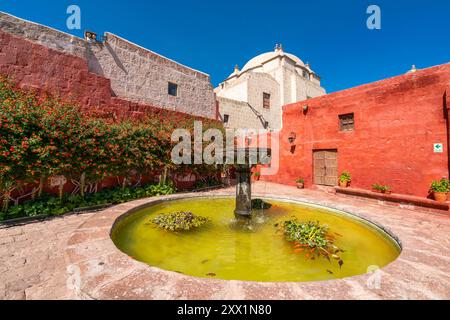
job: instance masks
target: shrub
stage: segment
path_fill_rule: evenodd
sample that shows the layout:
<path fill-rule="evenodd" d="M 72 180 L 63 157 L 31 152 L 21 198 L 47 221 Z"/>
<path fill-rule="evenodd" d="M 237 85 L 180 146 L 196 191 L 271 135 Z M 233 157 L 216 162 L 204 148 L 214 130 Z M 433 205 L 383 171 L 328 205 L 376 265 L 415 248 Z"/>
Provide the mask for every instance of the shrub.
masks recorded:
<path fill-rule="evenodd" d="M 107 177 L 123 177 L 122 188 L 126 188 L 130 177 L 156 171 L 163 172 L 166 177 L 168 170 L 178 172 L 187 170 L 204 173 L 217 172 L 217 166 L 212 165 L 186 166 L 177 166 L 171 162 L 171 151 L 176 142 L 172 142 L 171 135 L 174 128 L 182 128 L 193 132 L 195 118 L 189 115 L 163 110 L 150 111 L 139 120 L 128 119 L 119 121 L 106 111 L 102 114 L 83 112 L 77 104 L 59 100 L 49 96 L 38 96 L 22 91 L 6 78 L 0 75 L 0 198 L 3 206 L 0 211 L 7 212 L 12 199 L 10 194 L 24 189 L 24 184 L 39 185 L 31 195 L 33 199 L 41 196 L 45 182 L 51 176 L 66 176 L 76 187 L 76 192 L 83 197 L 92 190 L 96 192 L 98 183 Z M 202 119 L 204 131 L 214 127 L 223 130 L 223 125 L 211 120 Z"/>
<path fill-rule="evenodd" d="M 375 190 L 383 192 L 391 191 L 391 187 L 386 185 L 374 184 L 373 183 L 372 188 Z"/>
<path fill-rule="evenodd" d="M 221 186 L 222 184 L 222 182 L 216 177 L 218 176 L 206 176 L 208 177 L 201 178 L 195 182 L 194 189 L 203 189 L 212 187 Z"/>
<path fill-rule="evenodd" d="M 162 185 L 158 184 L 156 185 L 147 185 L 142 187 L 132 188 L 120 188 L 104 189 L 96 193 L 88 194 L 84 197 L 80 195 L 64 195 L 61 199 L 45 194 L 41 197 L 35 200 L 29 201 L 19 205 L 11 207 L 7 212 L 0 215 L 0 221 L 2 220 L 26 217 L 34 217 L 40 215 L 61 215 L 73 211 L 74 209 L 106 204 L 120 204 L 132 200 L 147 197 L 172 194 L 177 190 L 170 184 Z"/>
<path fill-rule="evenodd" d="M 443 178 L 439 181 L 433 181 L 430 188 L 432 190 L 430 191 L 437 192 L 448 193 L 450 189 L 450 182 L 448 179 L 444 178 Z"/>
<path fill-rule="evenodd" d="M 301 184 L 303 184 L 305 180 L 302 178 L 300 178 L 296 180 L 296 183 Z"/>
<path fill-rule="evenodd" d="M 198 228 L 211 221 L 208 218 L 194 215 L 192 212 L 177 212 L 173 213 L 167 214 L 162 214 L 152 219 L 152 223 L 160 228 L 165 230 L 174 232 L 179 231 L 187 231 L 196 228 Z"/>
<path fill-rule="evenodd" d="M 324 257 L 330 260 L 332 258 L 338 261 L 339 266 L 342 267 L 343 261 L 340 256 L 340 254 L 343 250 L 334 245 L 335 240 L 335 236 L 342 236 L 336 233 L 331 234 L 329 230 L 328 226 L 321 226 L 319 222 L 311 222 L 313 221 L 304 222 L 300 221 L 296 218 L 285 221 L 280 224 L 276 224 L 275 226 L 282 229 L 284 235 L 286 240 L 293 243 L 295 253 L 304 253 L 307 259 L 314 259 L 320 257 Z"/>

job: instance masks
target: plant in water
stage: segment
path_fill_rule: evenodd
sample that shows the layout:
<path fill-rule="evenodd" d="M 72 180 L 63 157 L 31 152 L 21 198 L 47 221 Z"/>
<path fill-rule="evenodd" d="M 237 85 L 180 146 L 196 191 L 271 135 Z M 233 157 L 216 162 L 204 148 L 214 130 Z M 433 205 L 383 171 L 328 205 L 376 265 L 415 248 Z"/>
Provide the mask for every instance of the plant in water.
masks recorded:
<path fill-rule="evenodd" d="M 342 267 L 343 263 L 340 254 L 345 251 L 341 249 L 334 244 L 336 236 L 342 236 L 337 233 L 330 233 L 328 226 L 321 226 L 319 222 L 314 222 L 310 221 L 306 222 L 299 221 L 296 217 L 291 220 L 288 220 L 276 225 L 275 226 L 281 229 L 283 232 L 287 241 L 292 242 L 294 247 L 294 253 L 304 253 L 306 258 L 314 260 L 315 258 L 324 257 L 330 261 L 332 258 L 338 261 L 339 266 Z"/>
<path fill-rule="evenodd" d="M 194 215 L 192 212 L 176 212 L 168 214 L 161 214 L 150 221 L 156 225 L 160 228 L 165 230 L 174 232 L 179 231 L 187 231 L 196 228 L 198 228 L 211 221 L 209 218 Z"/>
<path fill-rule="evenodd" d="M 252 208 L 256 210 L 266 210 L 271 208 L 273 206 L 269 203 L 264 201 L 265 200 L 259 199 L 252 199 L 251 204 L 252 204 Z"/>
<path fill-rule="evenodd" d="M 448 193 L 450 189 L 450 182 L 448 179 L 444 178 L 443 178 L 439 181 L 433 181 L 431 185 L 431 191 L 441 193 Z"/>

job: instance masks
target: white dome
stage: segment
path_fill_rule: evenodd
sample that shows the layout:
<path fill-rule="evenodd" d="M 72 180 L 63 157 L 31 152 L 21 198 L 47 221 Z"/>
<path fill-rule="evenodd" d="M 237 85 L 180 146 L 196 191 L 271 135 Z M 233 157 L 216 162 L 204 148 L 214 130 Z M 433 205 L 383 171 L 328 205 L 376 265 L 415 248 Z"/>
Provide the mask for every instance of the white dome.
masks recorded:
<path fill-rule="evenodd" d="M 298 65 L 303 67 L 305 66 L 303 62 L 296 56 L 292 54 L 286 53 L 281 50 L 277 50 L 273 52 L 268 52 L 257 56 L 251 59 L 251 60 L 247 62 L 241 71 L 241 73 L 246 72 L 246 71 L 254 68 L 259 67 L 266 62 L 271 60 L 279 56 L 286 56 L 288 57 L 292 60 Z"/>

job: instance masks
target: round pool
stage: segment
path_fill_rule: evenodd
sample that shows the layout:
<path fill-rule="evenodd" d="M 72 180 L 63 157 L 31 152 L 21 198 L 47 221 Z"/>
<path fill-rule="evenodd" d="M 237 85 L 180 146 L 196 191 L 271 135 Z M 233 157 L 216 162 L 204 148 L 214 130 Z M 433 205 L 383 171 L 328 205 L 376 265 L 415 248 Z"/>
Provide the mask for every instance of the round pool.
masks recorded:
<path fill-rule="evenodd" d="M 244 226 L 234 219 L 235 198 L 191 198 L 182 200 L 166 201 L 123 217 L 116 222 L 111 232 L 111 237 L 117 247 L 132 258 L 155 267 L 196 277 L 264 282 L 309 281 L 330 280 L 363 274 L 384 267 L 398 257 L 401 250 L 398 242 L 376 225 L 355 216 L 339 211 L 302 203 L 281 200 L 265 199 L 273 207 L 255 213 L 252 223 Z M 276 225 L 294 217 L 301 221 L 313 221 L 329 227 L 329 233 L 338 234 L 335 245 L 344 250 L 340 256 L 344 263 L 341 267 L 336 261 L 323 258 L 307 259 L 304 254 L 296 252 Z M 189 211 L 197 215 L 210 218 L 210 223 L 198 229 L 177 233 L 167 232 L 156 227 L 151 221 L 156 215 L 179 211 Z"/>

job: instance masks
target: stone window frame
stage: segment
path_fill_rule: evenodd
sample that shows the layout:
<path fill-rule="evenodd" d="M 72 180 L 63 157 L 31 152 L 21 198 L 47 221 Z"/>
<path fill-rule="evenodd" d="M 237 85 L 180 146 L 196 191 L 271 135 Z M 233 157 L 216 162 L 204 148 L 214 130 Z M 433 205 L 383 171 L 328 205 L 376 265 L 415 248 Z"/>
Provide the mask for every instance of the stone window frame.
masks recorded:
<path fill-rule="evenodd" d="M 307 70 L 303 70 L 302 74 L 305 79 L 309 80 L 311 79 L 311 75 L 310 74 Z"/>
<path fill-rule="evenodd" d="M 345 113 L 347 114 L 343 114 L 339 115 L 339 130 L 342 131 L 354 131 L 355 127 L 354 128 L 355 122 L 354 117 L 354 113 Z"/>
<path fill-rule="evenodd" d="M 168 95 L 175 97 L 178 97 L 178 84 L 175 83 L 170 81 L 168 83 Z M 175 90 L 174 92 L 171 90 Z"/>
<path fill-rule="evenodd" d="M 263 92 L 263 108 L 268 109 L 270 109 L 271 105 L 271 94 L 266 92 Z"/>

